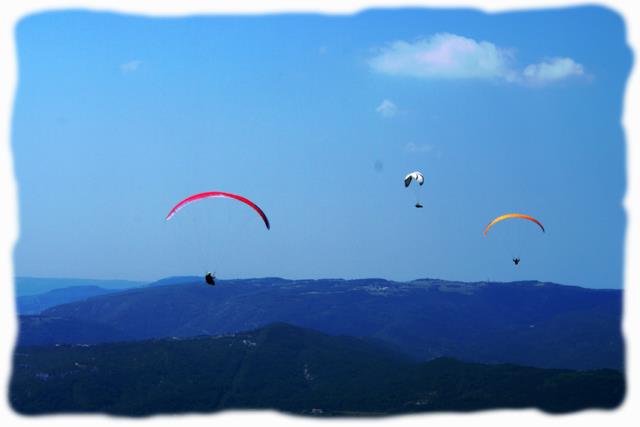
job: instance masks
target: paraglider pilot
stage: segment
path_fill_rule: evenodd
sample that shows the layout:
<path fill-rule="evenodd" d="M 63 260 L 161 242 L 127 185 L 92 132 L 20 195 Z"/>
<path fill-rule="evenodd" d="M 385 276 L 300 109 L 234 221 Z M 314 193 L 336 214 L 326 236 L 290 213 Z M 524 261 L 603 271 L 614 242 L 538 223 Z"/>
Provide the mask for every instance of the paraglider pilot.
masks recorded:
<path fill-rule="evenodd" d="M 211 274 L 213 273 L 208 272 L 205 276 L 205 280 L 208 285 L 215 286 L 215 275 Z"/>
<path fill-rule="evenodd" d="M 520 260 L 520 258 L 513 258 L 512 260 L 516 266 L 519 264 Z"/>

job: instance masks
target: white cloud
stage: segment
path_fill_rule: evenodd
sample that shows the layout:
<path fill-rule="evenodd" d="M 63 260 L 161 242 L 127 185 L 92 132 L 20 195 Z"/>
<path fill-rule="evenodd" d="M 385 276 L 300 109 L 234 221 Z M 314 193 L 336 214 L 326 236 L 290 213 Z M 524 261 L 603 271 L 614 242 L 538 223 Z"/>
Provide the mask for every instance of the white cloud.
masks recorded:
<path fill-rule="evenodd" d="M 434 149 L 433 145 L 427 144 L 416 144 L 412 142 L 411 143 L 407 143 L 404 148 L 406 152 L 415 153 L 425 153 L 430 152 Z"/>
<path fill-rule="evenodd" d="M 398 112 L 398 107 L 391 101 L 387 99 L 386 99 L 382 101 L 382 102 L 376 109 L 376 111 L 384 117 L 389 118 L 395 116 Z"/>
<path fill-rule="evenodd" d="M 544 84 L 585 74 L 584 67 L 569 57 L 555 58 L 542 62 L 528 65 L 524 70 L 518 70 L 513 66 L 514 56 L 511 50 L 499 47 L 489 41 L 478 41 L 451 33 L 439 33 L 426 38 L 421 38 L 414 42 L 396 41 L 378 50 L 377 54 L 369 60 L 369 65 L 377 72 L 398 76 L 405 76 L 429 79 L 469 79 L 502 80 L 514 83 L 525 83 Z"/>
<path fill-rule="evenodd" d="M 126 73 L 131 73 L 137 71 L 140 66 L 143 62 L 139 60 L 133 60 L 127 62 L 120 65 L 120 68 L 121 72 Z"/>
<path fill-rule="evenodd" d="M 395 75 L 428 78 L 478 79 L 491 79 L 498 78 L 511 79 L 512 72 L 509 65 L 512 56 L 510 50 L 499 48 L 490 42 L 484 41 L 478 42 L 472 39 L 449 33 L 440 33 L 427 38 L 420 39 L 412 43 L 404 41 L 396 41 L 381 49 L 378 55 L 372 58 L 369 63 L 372 68 L 378 72 Z"/>
<path fill-rule="evenodd" d="M 560 80 L 571 77 L 580 76 L 584 75 L 584 67 L 570 58 L 554 58 L 540 63 L 528 65 L 523 72 L 523 76 L 526 81 L 543 84 Z"/>

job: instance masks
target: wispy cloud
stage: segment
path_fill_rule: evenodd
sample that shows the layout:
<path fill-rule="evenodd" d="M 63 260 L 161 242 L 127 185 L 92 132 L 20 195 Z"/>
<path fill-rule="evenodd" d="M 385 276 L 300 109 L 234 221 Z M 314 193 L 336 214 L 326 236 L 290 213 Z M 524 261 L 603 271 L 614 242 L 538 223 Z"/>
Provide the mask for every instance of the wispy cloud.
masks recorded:
<path fill-rule="evenodd" d="M 120 65 L 120 69 L 122 73 L 130 73 L 134 72 L 138 70 L 142 63 L 142 61 L 138 60 L 131 60 Z"/>
<path fill-rule="evenodd" d="M 411 142 L 406 144 L 404 148 L 406 152 L 413 153 L 425 153 L 430 152 L 434 149 L 433 145 L 429 144 L 418 144 Z"/>
<path fill-rule="evenodd" d="M 523 72 L 523 77 L 528 81 L 534 83 L 543 84 L 560 80 L 570 77 L 580 76 L 584 75 L 584 67 L 580 64 L 576 63 L 573 59 L 564 57 L 566 58 L 554 58 L 540 63 L 528 65 Z"/>
<path fill-rule="evenodd" d="M 369 61 L 371 68 L 378 72 L 391 75 L 430 79 L 466 79 L 499 80 L 511 82 L 544 84 L 584 74 L 584 67 L 571 58 L 556 58 L 543 62 L 529 65 L 522 70 L 514 68 L 515 56 L 511 49 L 499 47 L 489 41 L 480 41 L 450 33 L 439 33 L 426 38 L 422 38 L 413 42 L 395 41 L 380 49 Z"/>
<path fill-rule="evenodd" d="M 376 112 L 377 112 L 381 115 L 386 118 L 389 118 L 395 116 L 398 112 L 398 107 L 390 100 L 386 99 L 382 101 L 382 103 L 376 108 Z"/>

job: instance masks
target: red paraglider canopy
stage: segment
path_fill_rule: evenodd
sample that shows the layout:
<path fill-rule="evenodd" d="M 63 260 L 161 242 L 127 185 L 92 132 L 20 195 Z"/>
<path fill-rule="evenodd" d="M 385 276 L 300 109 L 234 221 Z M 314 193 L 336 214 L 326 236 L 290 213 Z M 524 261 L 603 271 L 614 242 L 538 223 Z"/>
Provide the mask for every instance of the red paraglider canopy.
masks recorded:
<path fill-rule="evenodd" d="M 255 210 L 261 217 L 267 229 L 270 229 L 270 224 L 268 219 L 264 212 L 254 203 L 248 199 L 238 195 L 230 193 L 216 191 L 214 192 L 206 192 L 193 195 L 186 198 L 173 207 L 165 219 L 168 220 L 172 218 L 178 210 L 191 203 L 202 199 L 216 197 L 229 198 L 234 199 L 246 204 Z"/>

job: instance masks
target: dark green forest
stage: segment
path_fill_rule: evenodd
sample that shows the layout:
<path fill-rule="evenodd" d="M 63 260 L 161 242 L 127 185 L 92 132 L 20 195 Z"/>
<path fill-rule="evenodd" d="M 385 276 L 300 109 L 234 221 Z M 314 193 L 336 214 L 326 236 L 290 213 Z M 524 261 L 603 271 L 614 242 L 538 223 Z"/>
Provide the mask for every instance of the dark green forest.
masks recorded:
<path fill-rule="evenodd" d="M 417 412 L 452 411 L 473 411 L 496 408 L 535 408 L 552 413 L 565 413 L 591 408 L 613 408 L 620 404 L 626 390 L 622 372 L 610 369 L 582 371 L 526 367 L 509 364 L 489 364 L 467 363 L 450 358 L 439 358 L 426 362 L 418 362 L 378 340 L 329 335 L 280 323 L 248 332 L 211 337 L 171 338 L 92 345 L 19 346 L 15 351 L 14 370 L 10 386 L 10 401 L 13 408 L 23 414 L 82 413 L 103 413 L 127 416 L 144 416 L 162 413 L 212 412 L 236 408 L 273 409 L 289 413 L 322 416 L 375 416 Z"/>

